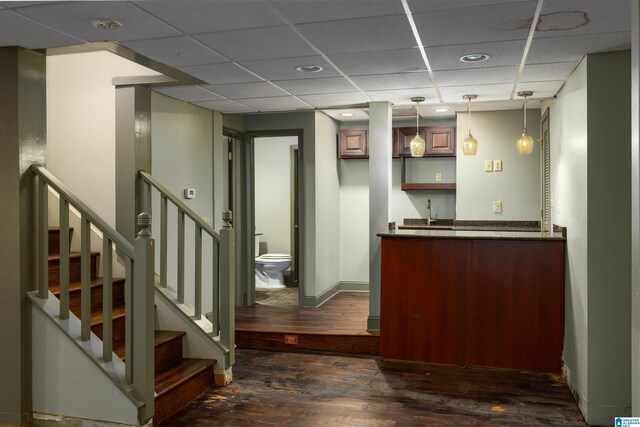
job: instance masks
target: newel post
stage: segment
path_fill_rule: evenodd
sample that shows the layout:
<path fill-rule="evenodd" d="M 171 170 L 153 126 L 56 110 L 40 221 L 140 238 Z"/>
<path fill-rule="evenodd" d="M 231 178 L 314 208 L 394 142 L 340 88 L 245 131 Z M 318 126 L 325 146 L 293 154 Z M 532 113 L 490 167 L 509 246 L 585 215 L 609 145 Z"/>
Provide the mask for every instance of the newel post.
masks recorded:
<path fill-rule="evenodd" d="M 220 327 L 221 342 L 229 349 L 229 356 L 225 368 L 231 367 L 235 362 L 235 294 L 236 290 L 235 265 L 235 231 L 232 227 L 232 222 L 233 216 L 231 211 L 227 210 L 222 212 L 223 227 L 220 231 L 221 240 L 220 249 Z"/>
<path fill-rule="evenodd" d="M 154 411 L 154 295 L 154 241 L 151 237 L 150 227 L 151 223 L 151 215 L 144 212 L 138 215 L 137 222 L 140 229 L 134 243 L 134 270 L 133 291 L 132 348 L 132 360 L 126 363 L 133 363 L 133 387 L 136 394 L 146 404 L 139 410 L 139 420 L 141 424 L 145 424 L 153 417 Z"/>

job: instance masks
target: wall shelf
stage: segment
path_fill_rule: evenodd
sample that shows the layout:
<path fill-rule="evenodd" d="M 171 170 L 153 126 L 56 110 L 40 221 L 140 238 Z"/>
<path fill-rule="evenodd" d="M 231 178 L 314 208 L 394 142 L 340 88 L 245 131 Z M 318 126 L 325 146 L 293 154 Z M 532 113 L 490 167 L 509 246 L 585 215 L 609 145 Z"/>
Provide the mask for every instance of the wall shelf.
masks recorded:
<path fill-rule="evenodd" d="M 401 191 L 418 190 L 456 190 L 456 183 L 401 183 Z"/>

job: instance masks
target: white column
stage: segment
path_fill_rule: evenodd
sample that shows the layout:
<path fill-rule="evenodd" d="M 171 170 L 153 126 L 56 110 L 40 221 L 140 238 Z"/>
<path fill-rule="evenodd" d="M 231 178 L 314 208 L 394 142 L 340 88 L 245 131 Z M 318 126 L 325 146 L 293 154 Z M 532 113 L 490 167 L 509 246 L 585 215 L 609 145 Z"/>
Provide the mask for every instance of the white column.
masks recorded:
<path fill-rule="evenodd" d="M 632 415 L 636 417 L 640 416 L 640 145 L 640 6 L 638 0 L 631 0 L 632 6 L 631 23 L 632 61 L 631 78 L 632 82 L 631 99 L 632 126 L 631 135 L 632 200 L 631 207 L 631 238 L 632 254 L 631 265 L 632 270 L 631 280 L 632 298 L 631 329 L 632 341 L 631 345 L 632 389 Z"/>
<path fill-rule="evenodd" d="M 371 102 L 369 112 L 369 133 L 368 137 L 369 149 L 369 253 L 370 301 L 368 323 L 368 331 L 379 331 L 380 325 L 380 288 L 381 266 L 381 239 L 375 234 L 387 230 L 390 216 L 390 209 L 392 153 L 392 114 L 390 102 Z"/>

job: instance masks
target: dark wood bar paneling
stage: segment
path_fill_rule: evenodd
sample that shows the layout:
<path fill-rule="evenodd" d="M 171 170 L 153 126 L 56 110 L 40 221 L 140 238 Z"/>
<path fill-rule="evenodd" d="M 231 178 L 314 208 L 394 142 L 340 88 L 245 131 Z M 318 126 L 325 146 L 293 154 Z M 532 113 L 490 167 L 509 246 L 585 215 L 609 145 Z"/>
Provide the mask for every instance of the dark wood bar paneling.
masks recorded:
<path fill-rule="evenodd" d="M 382 242 L 381 336 L 381 355 L 388 358 L 450 364 L 487 366 L 556 373 L 560 373 L 563 331 L 564 287 L 564 240 L 510 240 L 399 238 L 384 236 Z"/>

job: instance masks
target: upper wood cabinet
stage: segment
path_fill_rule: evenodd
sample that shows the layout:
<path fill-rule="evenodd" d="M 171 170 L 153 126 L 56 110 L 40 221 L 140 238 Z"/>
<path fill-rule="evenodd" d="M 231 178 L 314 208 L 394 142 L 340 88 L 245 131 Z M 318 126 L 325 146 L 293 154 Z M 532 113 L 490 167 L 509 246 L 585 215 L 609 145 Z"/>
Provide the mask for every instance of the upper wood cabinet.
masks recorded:
<path fill-rule="evenodd" d="M 427 129 L 425 141 L 426 141 L 426 147 L 425 154 L 428 156 L 454 156 L 456 153 L 455 128 L 447 127 L 429 127 Z"/>
<path fill-rule="evenodd" d="M 434 156 L 455 156 L 455 128 L 451 127 L 418 127 L 419 135 L 426 141 L 425 157 Z M 410 143 L 416 134 L 416 128 L 394 128 L 394 140 L 393 157 L 410 157 Z"/>
<path fill-rule="evenodd" d="M 339 149 L 338 154 L 340 158 L 368 158 L 368 131 L 363 129 L 348 129 L 346 130 L 341 130 L 339 140 Z"/>

